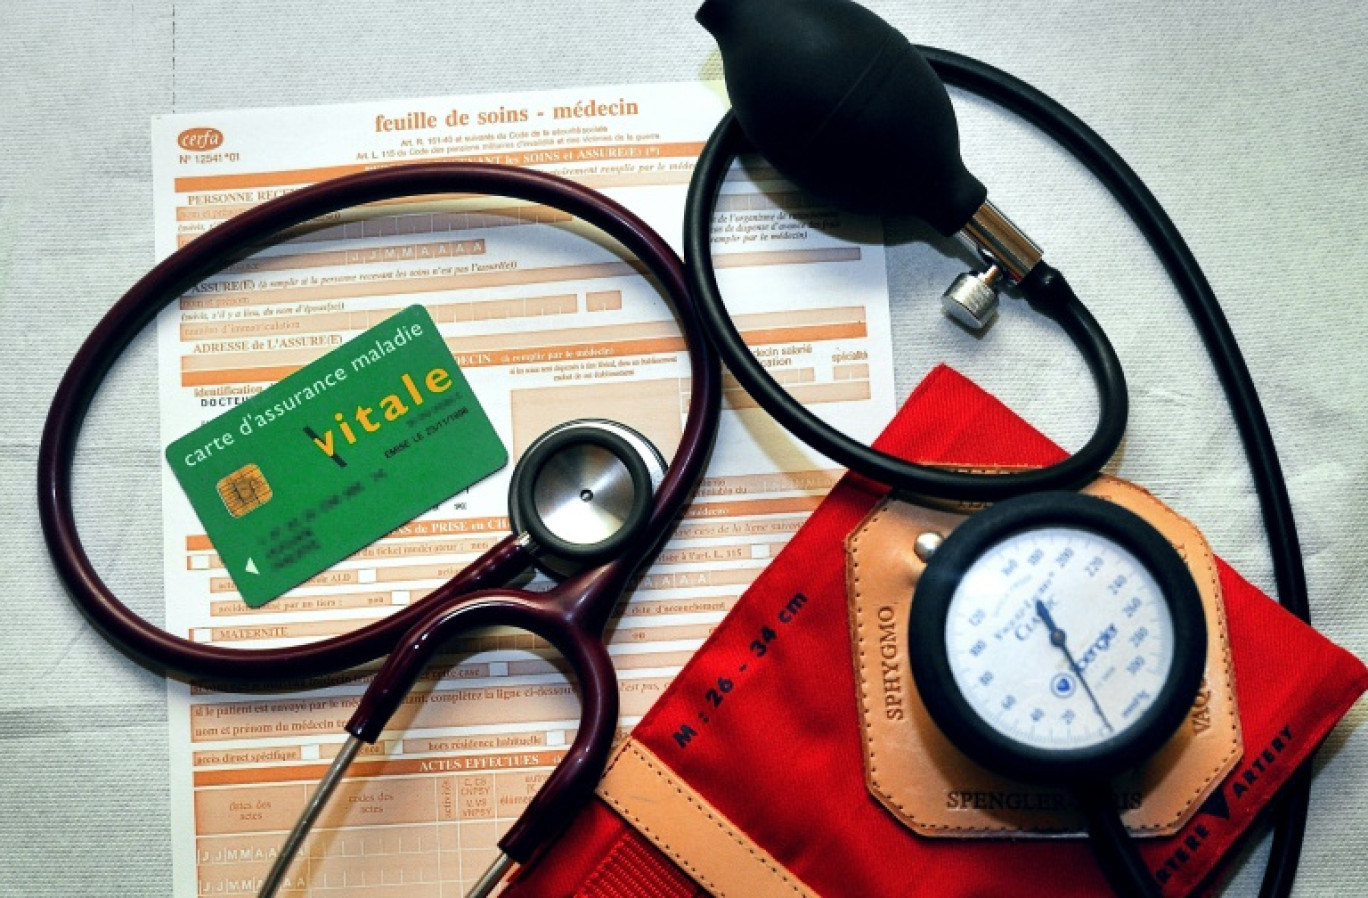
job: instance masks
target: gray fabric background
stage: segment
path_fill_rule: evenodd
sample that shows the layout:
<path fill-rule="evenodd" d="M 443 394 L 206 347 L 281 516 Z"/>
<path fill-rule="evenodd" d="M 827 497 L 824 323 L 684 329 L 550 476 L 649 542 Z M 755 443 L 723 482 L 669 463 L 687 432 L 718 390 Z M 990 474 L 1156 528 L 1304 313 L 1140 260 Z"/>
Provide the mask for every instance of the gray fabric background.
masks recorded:
<path fill-rule="evenodd" d="M 62 595 L 36 529 L 33 488 L 37 444 L 47 404 L 69 357 L 106 308 L 152 263 L 149 118 L 157 113 L 720 76 L 712 41 L 692 21 L 694 4 L 647 0 L 568 4 L 539 0 L 323 4 L 313 0 L 8 2 L 0 5 L 0 606 L 0 895 L 169 895 L 167 752 L 163 684 L 94 635 Z M 1363 606 L 1367 417 L 1362 272 L 1368 260 L 1368 120 L 1364 105 L 1368 15 L 1362 2 L 1067 2 L 870 0 L 915 41 L 973 53 L 1051 92 L 1110 140 L 1165 203 L 1220 293 L 1268 409 L 1300 522 L 1317 626 L 1362 657 L 1368 656 L 1368 615 Z M 1239 448 L 1209 368 L 1173 290 L 1110 199 L 1073 164 L 1022 124 L 957 94 L 966 158 L 999 204 L 1041 243 L 1111 333 L 1132 382 L 1134 411 L 1118 472 L 1146 485 L 1203 527 L 1220 553 L 1256 582 L 1270 589 L 1269 565 Z M 899 388 L 905 393 L 938 360 L 954 363 L 1068 447 L 1089 434 L 1094 406 L 1081 365 L 1058 336 L 1014 302 L 986 337 L 972 338 L 941 319 L 935 298 L 960 266 L 909 222 L 889 223 Z M 77 499 L 91 554 L 113 587 L 154 618 L 161 612 L 158 465 L 152 342 L 146 339 L 121 365 L 94 411 L 78 462 Z M 1361 703 L 1331 737 L 1316 763 L 1315 804 L 1298 896 L 1367 895 L 1368 735 Z M 1230 895 L 1254 894 L 1261 855 L 1255 846 L 1222 891 Z"/>

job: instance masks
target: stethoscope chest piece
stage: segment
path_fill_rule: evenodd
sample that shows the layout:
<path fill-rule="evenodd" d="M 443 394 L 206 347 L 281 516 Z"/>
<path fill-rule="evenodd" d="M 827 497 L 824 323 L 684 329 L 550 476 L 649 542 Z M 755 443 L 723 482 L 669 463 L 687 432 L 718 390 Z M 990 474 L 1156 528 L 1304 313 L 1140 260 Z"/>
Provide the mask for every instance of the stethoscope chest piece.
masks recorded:
<path fill-rule="evenodd" d="M 663 478 L 667 464 L 647 438 L 623 424 L 603 419 L 580 419 L 564 423 L 543 434 L 525 450 L 510 481 L 509 505 L 512 527 L 531 542 L 539 565 L 554 574 L 563 576 L 618 554 L 639 534 L 648 517 L 655 489 Z"/>

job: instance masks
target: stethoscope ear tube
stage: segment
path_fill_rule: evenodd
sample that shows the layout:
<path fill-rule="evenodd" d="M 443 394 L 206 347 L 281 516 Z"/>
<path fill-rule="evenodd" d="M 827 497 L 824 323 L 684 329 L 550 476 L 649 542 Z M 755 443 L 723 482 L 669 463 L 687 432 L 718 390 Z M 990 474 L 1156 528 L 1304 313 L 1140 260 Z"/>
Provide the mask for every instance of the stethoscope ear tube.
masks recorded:
<path fill-rule="evenodd" d="M 355 741 L 373 741 L 432 656 L 457 633 L 476 625 L 518 626 L 546 639 L 568 661 L 581 689 L 581 720 L 574 742 L 539 794 L 500 843 L 508 856 L 523 862 L 567 823 L 592 791 L 611 747 L 618 708 L 616 678 L 602 636 L 610 614 L 636 573 L 668 537 L 705 470 L 717 431 L 721 405 L 721 367 L 704 337 L 676 255 L 649 226 L 615 202 L 574 182 L 532 170 L 471 163 L 432 163 L 373 170 L 306 187 L 246 211 L 173 253 L 126 294 L 97 326 L 78 353 L 58 389 L 45 428 L 39 458 L 39 510 L 50 553 L 73 600 L 104 635 L 140 661 L 167 673 L 226 682 L 293 680 L 341 670 L 390 653 L 348 727 Z M 159 629 L 121 604 L 96 574 L 77 533 L 71 499 L 71 470 L 84 414 L 110 366 L 155 313 L 202 278 L 288 228 L 341 208 L 412 195 L 447 193 L 497 194 L 566 211 L 605 232 L 640 261 L 673 306 L 689 357 L 690 401 L 670 467 L 652 472 L 641 435 L 590 438 L 629 471 L 632 490 L 616 539 L 589 539 L 590 567 L 543 593 L 489 589 L 524 571 L 534 558 L 522 535 L 507 536 L 458 575 L 420 601 L 352 633 L 307 645 L 246 651 L 195 643 Z M 317 811 L 306 811 L 289 842 L 297 847 Z M 282 853 L 274 878 L 290 861 Z M 346 764 L 340 761 L 329 780 L 339 777 Z"/>
<path fill-rule="evenodd" d="M 388 656 L 345 728 L 350 734 L 363 741 L 373 743 L 409 693 L 416 680 L 446 642 L 471 628 L 494 624 L 512 626 L 545 638 L 567 662 L 578 686 L 581 706 L 579 726 L 566 755 L 498 844 L 505 854 L 523 864 L 566 823 L 592 791 L 612 745 L 620 699 L 612 660 L 601 640 L 569 638 L 562 622 L 567 618 L 590 629 L 601 629 L 602 622 L 586 619 L 602 606 L 583 599 L 596 591 L 594 581 L 603 578 L 599 568 L 565 583 L 561 601 L 551 605 L 538 602 L 532 594 L 498 590 L 472 595 L 458 605 L 432 608 Z"/>
<path fill-rule="evenodd" d="M 295 226 L 337 210 L 405 196 L 451 193 L 502 195 L 561 209 L 604 231 L 643 263 L 674 305 L 690 356 L 690 404 L 673 464 L 661 482 L 640 539 L 632 544 L 635 563 L 616 566 L 633 569 L 666 537 L 706 465 L 720 410 L 720 372 L 714 353 L 703 336 L 675 253 L 649 226 L 619 204 L 575 182 L 528 169 L 473 163 L 427 163 L 372 170 L 309 186 L 249 209 L 195 239 L 153 268 L 109 310 L 77 352 L 53 397 L 39 449 L 38 500 L 40 523 L 56 569 L 75 605 L 109 640 L 142 664 L 173 676 L 229 682 L 265 682 L 319 675 L 353 667 L 385 654 L 424 613 L 421 603 L 409 606 L 363 629 L 307 645 L 248 651 L 196 643 L 162 630 L 125 606 L 100 578 L 85 550 L 75 520 L 70 477 L 85 413 L 113 363 L 162 308 L 206 277 Z M 501 584 L 526 569 L 533 559 L 524 544 L 511 535 L 427 598 L 434 602 Z M 625 582 L 631 571 L 618 572 Z"/>

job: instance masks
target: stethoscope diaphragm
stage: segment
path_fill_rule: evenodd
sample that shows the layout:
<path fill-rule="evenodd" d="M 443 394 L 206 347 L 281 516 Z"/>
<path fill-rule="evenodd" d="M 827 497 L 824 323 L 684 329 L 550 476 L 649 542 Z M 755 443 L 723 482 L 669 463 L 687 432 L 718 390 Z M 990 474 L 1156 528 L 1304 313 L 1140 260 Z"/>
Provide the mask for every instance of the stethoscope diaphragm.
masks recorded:
<path fill-rule="evenodd" d="M 530 542 L 539 565 L 554 575 L 564 576 L 621 552 L 639 534 L 648 517 L 654 492 L 665 475 L 666 462 L 651 442 L 631 427 L 605 419 L 578 419 L 555 426 L 529 445 L 517 464 L 510 482 L 509 505 L 512 528 Z"/>

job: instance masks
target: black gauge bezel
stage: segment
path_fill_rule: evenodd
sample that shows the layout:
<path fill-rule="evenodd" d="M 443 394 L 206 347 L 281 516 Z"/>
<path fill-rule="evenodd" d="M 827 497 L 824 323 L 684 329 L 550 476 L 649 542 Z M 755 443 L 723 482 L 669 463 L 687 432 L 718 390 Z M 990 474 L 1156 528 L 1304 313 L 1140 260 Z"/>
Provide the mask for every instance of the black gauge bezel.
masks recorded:
<path fill-rule="evenodd" d="M 1158 531 L 1134 513 L 1104 499 L 1070 492 L 1042 492 L 1005 500 L 970 517 L 946 538 L 927 564 L 916 588 L 909 621 L 910 658 L 914 681 L 930 717 L 957 748 L 983 767 L 1018 781 L 1043 784 L 1060 784 L 1107 780 L 1148 760 L 1174 735 L 1193 705 L 1205 670 L 1207 635 L 1205 614 L 1197 585 L 1179 553 Z M 989 725 L 965 698 L 952 675 L 946 643 L 946 629 L 950 602 L 963 575 L 977 558 L 1011 536 L 1048 526 L 1082 530 L 1113 541 L 1131 553 L 1153 575 L 1173 621 L 1173 663 L 1168 678 L 1153 704 L 1122 732 L 1102 742 L 1080 749 L 1047 749 L 1020 743 Z"/>

